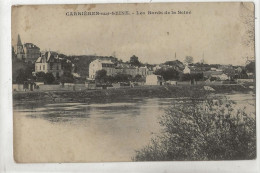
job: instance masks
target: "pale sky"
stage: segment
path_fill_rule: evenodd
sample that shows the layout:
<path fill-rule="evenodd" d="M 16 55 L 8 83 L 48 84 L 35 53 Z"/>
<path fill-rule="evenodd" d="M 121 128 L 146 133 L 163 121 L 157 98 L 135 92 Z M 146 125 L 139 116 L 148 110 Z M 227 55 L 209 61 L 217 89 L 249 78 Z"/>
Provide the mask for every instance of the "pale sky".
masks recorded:
<path fill-rule="evenodd" d="M 216 63 L 223 64 L 244 65 L 245 61 L 244 56 L 254 56 L 254 48 L 243 45 L 243 40 L 249 37 L 245 33 L 248 26 L 241 16 L 247 16 L 254 11 L 254 7 L 252 3 L 248 3 L 243 6 L 241 3 L 169 3 L 157 4 L 128 4 L 98 5 L 94 6 L 86 5 L 69 5 L 65 6 L 61 5 L 43 6 L 23 6 L 12 8 L 12 45 L 16 45 L 18 32 L 23 43 L 31 42 L 38 46 L 42 50 L 51 50 L 70 55 L 96 55 L 105 56 L 116 55 L 116 57 L 124 61 L 128 60 L 133 55 L 138 56 L 141 62 L 156 63 L 160 63 L 171 60 L 175 60 L 175 51 L 178 59 L 182 61 L 185 56 L 193 56 L 195 62 L 200 61 L 204 52 L 204 59 L 206 63 Z M 121 10 L 128 10 L 131 15 L 117 16 L 66 16 L 66 12 L 93 12 L 97 11 L 110 12 Z M 147 15 L 148 11 L 175 11 L 182 10 L 191 11 L 191 14 L 157 15 Z M 132 15 L 137 11 L 144 11 L 146 15 Z"/>

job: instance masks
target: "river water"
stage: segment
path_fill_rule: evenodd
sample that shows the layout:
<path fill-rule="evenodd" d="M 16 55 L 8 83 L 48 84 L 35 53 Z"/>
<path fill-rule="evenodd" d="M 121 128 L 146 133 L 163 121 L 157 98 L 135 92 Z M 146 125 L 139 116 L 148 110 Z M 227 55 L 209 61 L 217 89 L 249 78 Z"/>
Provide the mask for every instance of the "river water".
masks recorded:
<path fill-rule="evenodd" d="M 118 161 L 130 161 L 135 154 L 135 150 L 140 149 L 149 143 L 150 139 L 160 133 L 159 117 L 164 114 L 165 109 L 171 105 L 177 99 L 171 98 L 130 98 L 107 103 L 94 103 L 90 104 L 82 103 L 55 103 L 47 104 L 25 103 L 14 102 L 14 153 L 16 162 L 95 162 Z M 249 111 L 255 111 L 255 96 L 251 94 L 233 94 L 226 96 L 230 99 L 236 101 L 239 108 L 245 107 Z"/>

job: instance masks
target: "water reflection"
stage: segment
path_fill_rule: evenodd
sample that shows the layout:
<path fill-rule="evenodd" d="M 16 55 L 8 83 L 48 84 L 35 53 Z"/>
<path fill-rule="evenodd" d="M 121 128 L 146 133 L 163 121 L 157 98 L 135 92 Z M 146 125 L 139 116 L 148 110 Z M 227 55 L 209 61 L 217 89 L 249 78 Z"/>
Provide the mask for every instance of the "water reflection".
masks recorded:
<path fill-rule="evenodd" d="M 76 119 L 97 118 L 97 117 L 104 120 L 111 120 L 117 118 L 120 116 L 129 116 L 133 117 L 154 114 L 160 114 L 164 112 L 164 109 L 170 106 L 174 103 L 182 104 L 186 98 L 138 98 L 126 99 L 127 98 L 112 102 L 96 103 L 34 103 L 36 102 L 28 103 L 20 103 L 18 102 L 14 104 L 14 110 L 18 112 L 25 112 L 27 117 L 34 118 L 41 118 L 47 120 L 51 122 L 61 122 L 72 121 Z M 254 96 L 251 94 L 234 94 L 230 95 L 226 95 L 227 98 L 236 102 L 238 108 L 243 109 L 244 105 L 250 106 L 254 106 L 255 104 Z"/>
<path fill-rule="evenodd" d="M 70 103 L 37 103 L 33 102 L 27 103 L 14 102 L 14 112 L 15 136 L 20 136 L 15 138 L 15 142 L 20 144 L 15 149 L 21 155 L 27 155 L 28 159 L 36 157 L 33 154 L 43 147 L 47 148 L 45 152 L 40 152 L 39 162 L 59 162 L 68 156 L 67 150 L 73 155 L 73 159 L 67 160 L 76 162 L 87 161 L 131 161 L 131 157 L 135 154 L 135 150 L 139 149 L 146 145 L 150 141 L 151 137 L 160 133 L 159 117 L 164 114 L 165 109 L 169 107 L 174 102 L 182 103 L 185 98 L 129 98 L 113 101 L 102 101 L 102 103 Z M 255 100 L 254 95 L 232 95 L 226 96 L 237 102 L 240 106 L 251 105 L 254 109 Z M 55 148 L 60 156 L 53 156 L 52 150 L 47 150 L 54 147 L 58 147 Z M 30 146 L 29 152 L 24 149 Z"/>

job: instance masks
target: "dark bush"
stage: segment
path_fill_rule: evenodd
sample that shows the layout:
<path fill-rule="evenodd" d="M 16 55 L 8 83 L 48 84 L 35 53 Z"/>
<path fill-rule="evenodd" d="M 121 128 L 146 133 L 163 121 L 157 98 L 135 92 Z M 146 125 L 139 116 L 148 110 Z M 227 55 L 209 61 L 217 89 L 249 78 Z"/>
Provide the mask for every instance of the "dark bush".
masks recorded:
<path fill-rule="evenodd" d="M 162 135 L 152 139 L 150 144 L 146 146 L 142 149 L 136 152 L 136 156 L 132 159 L 135 161 L 159 161 L 182 160 L 235 160 L 256 159 L 256 128 L 255 113 L 246 113 L 245 110 L 239 110 L 233 107 L 235 106 L 234 102 L 223 99 L 210 98 L 198 100 L 199 99 L 192 99 L 188 100 L 183 103 L 176 103 L 168 109 L 167 109 L 165 114 L 161 118 L 160 123 L 163 128 Z"/>
<path fill-rule="evenodd" d="M 75 81 L 73 75 L 71 73 L 67 72 L 65 72 L 60 78 L 60 82 L 63 83 L 73 83 Z"/>
<path fill-rule="evenodd" d="M 168 80 L 178 80 L 179 78 L 179 72 L 173 68 L 161 69 L 163 68 L 156 70 L 154 74 L 159 75 L 160 75 L 164 78 L 163 79 L 167 81 Z"/>
<path fill-rule="evenodd" d="M 52 73 L 46 73 L 44 77 L 44 83 L 48 84 L 52 84 L 55 80 L 55 78 Z"/>

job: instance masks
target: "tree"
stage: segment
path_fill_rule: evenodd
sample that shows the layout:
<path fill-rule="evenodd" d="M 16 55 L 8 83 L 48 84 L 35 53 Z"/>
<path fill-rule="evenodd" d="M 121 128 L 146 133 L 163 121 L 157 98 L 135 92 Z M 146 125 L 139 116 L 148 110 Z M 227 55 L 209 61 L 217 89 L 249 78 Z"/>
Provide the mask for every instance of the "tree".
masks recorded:
<path fill-rule="evenodd" d="M 16 78 L 16 83 L 21 84 L 23 84 L 25 80 L 26 82 L 28 78 L 28 76 L 23 69 L 19 69 L 21 70 L 18 70 L 18 74 Z"/>
<path fill-rule="evenodd" d="M 32 66 L 28 66 L 24 69 L 21 69 L 17 70 L 17 74 L 18 74 L 15 79 L 16 79 L 16 83 L 22 84 L 26 81 L 30 80 L 34 80 L 34 77 L 32 75 L 32 71 L 33 71 L 31 67 Z"/>
<path fill-rule="evenodd" d="M 134 54 L 131 58 L 130 56 L 130 64 L 133 66 L 140 66 L 141 64 L 138 59 L 138 56 L 137 58 Z"/>
<path fill-rule="evenodd" d="M 193 57 L 191 56 L 186 56 L 184 62 L 188 64 L 194 63 L 193 62 Z"/>
<path fill-rule="evenodd" d="M 192 74 L 189 75 L 191 75 L 191 79 L 195 79 L 195 81 L 198 81 L 203 80 L 204 77 L 203 73 L 196 73 Z"/>
<path fill-rule="evenodd" d="M 210 77 L 210 81 L 212 82 L 213 81 L 217 81 L 219 79 L 216 77 Z"/>
<path fill-rule="evenodd" d="M 164 78 L 163 79 L 167 81 L 168 80 L 178 80 L 179 78 L 179 72 L 176 70 L 172 68 L 162 69 L 163 68 L 156 70 L 154 74 L 159 75 L 160 75 Z"/>
<path fill-rule="evenodd" d="M 46 73 L 44 77 L 44 82 L 47 84 L 52 84 L 55 80 L 55 78 L 52 73 Z"/>
<path fill-rule="evenodd" d="M 180 76 L 180 80 L 183 81 L 190 81 L 192 79 L 190 74 L 188 73 L 186 74 L 181 74 Z"/>
<path fill-rule="evenodd" d="M 166 110 L 165 114 L 161 118 L 160 123 L 163 128 L 163 132 L 162 135 L 152 139 L 150 144 L 139 150 L 133 160 L 138 161 L 189 160 L 241 160 L 256 159 L 256 128 L 255 113 L 246 113 L 244 109 L 240 110 L 234 109 L 235 107 L 234 102 L 221 98 L 220 99 L 205 97 L 201 97 L 202 93 L 198 93 L 199 95 L 193 97 L 189 100 L 185 101 L 181 104 L 176 103 Z"/>
<path fill-rule="evenodd" d="M 241 37 L 241 42 L 249 51 L 245 54 L 244 55 L 244 60 L 245 58 L 246 62 L 249 62 L 255 59 L 255 18 L 255 7 L 253 3 L 240 2 L 239 7 L 240 20 L 244 31 L 242 36 Z"/>
<path fill-rule="evenodd" d="M 37 72 L 36 74 L 36 78 L 44 78 L 45 74 L 44 72 Z"/>
<path fill-rule="evenodd" d="M 104 79 L 107 75 L 107 71 L 103 69 L 102 70 L 98 70 L 96 73 L 95 79 L 98 80 Z"/>
<path fill-rule="evenodd" d="M 96 81 L 101 83 L 105 83 L 107 78 L 107 71 L 103 69 L 102 70 L 98 70 L 96 73 L 95 79 Z"/>
<path fill-rule="evenodd" d="M 45 78 L 45 73 L 43 72 L 37 72 L 35 76 L 37 82 L 44 82 Z"/>
<path fill-rule="evenodd" d="M 138 74 L 139 75 L 136 75 L 133 79 L 134 82 L 145 82 L 145 78 Z"/>
<path fill-rule="evenodd" d="M 74 78 L 72 74 L 68 72 L 65 72 L 60 78 L 61 83 L 73 83 L 74 82 Z"/>
<path fill-rule="evenodd" d="M 67 59 L 63 59 L 61 62 L 63 71 L 66 72 L 67 72 L 71 73 L 72 71 L 72 63 L 68 62 L 67 63 Z"/>
<path fill-rule="evenodd" d="M 241 2 L 240 5 L 239 9 L 240 19 L 244 25 L 245 32 L 242 38 L 242 43 L 246 46 L 250 47 L 253 51 L 255 43 L 255 22 L 254 9 L 254 5 L 253 3 L 249 3 Z"/>
<path fill-rule="evenodd" d="M 117 74 L 114 76 L 114 82 L 128 82 L 132 80 L 132 76 L 127 74 L 119 74 L 121 73 Z"/>
<path fill-rule="evenodd" d="M 245 68 L 247 72 L 251 73 L 255 73 L 255 61 L 250 62 L 249 64 L 247 64 Z"/>
<path fill-rule="evenodd" d="M 239 73 L 238 78 L 241 79 L 248 79 L 248 76 L 245 70 L 246 69 L 241 69 L 243 70 Z"/>

